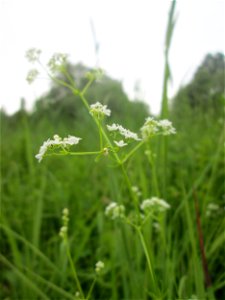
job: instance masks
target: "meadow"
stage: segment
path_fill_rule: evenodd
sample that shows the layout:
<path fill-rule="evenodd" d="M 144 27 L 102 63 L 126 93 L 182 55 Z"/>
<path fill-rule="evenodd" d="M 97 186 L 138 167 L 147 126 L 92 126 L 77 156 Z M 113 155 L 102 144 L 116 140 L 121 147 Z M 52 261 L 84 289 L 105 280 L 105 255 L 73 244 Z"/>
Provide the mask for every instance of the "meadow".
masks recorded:
<path fill-rule="evenodd" d="M 220 60 L 220 56 L 208 56 L 200 67 L 191 83 L 179 91 L 176 97 L 170 103 L 167 94 L 169 75 L 168 54 L 166 50 L 165 57 L 165 73 L 161 114 L 152 118 L 148 106 L 139 100 L 130 102 L 119 82 L 104 75 L 98 70 L 92 70 L 80 65 L 72 67 L 63 55 L 53 56 L 48 66 L 53 84 L 48 94 L 38 99 L 32 113 L 26 112 L 23 101 L 20 110 L 11 117 L 1 111 L 1 177 L 0 298 L 5 300 L 66 299 L 93 299 L 132 300 L 163 299 L 167 300 L 184 299 L 225 299 L 224 250 L 224 141 L 223 120 L 224 96 L 216 87 L 222 76 L 220 63 L 213 74 L 208 63 Z M 168 53 L 173 29 L 173 11 L 171 11 L 166 42 Z M 39 60 L 40 51 L 32 49 L 27 55 L 30 60 Z M 44 148 L 39 150 L 45 140 Z M 212 94 L 212 88 L 218 92 Z"/>

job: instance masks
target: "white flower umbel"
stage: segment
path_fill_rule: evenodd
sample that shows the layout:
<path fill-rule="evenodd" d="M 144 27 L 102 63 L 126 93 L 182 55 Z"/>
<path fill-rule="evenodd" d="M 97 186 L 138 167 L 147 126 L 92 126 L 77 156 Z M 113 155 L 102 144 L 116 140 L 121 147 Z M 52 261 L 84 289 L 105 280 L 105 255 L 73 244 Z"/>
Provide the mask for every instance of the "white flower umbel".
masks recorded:
<path fill-rule="evenodd" d="M 170 209 L 170 205 L 164 200 L 157 197 L 152 197 L 152 198 L 144 200 L 141 205 L 141 209 L 145 212 L 148 212 L 152 210 L 155 211 L 163 212 L 169 209 Z"/>
<path fill-rule="evenodd" d="M 119 204 L 115 202 L 111 202 L 106 208 L 105 211 L 105 215 L 110 218 L 114 220 L 115 219 L 119 218 L 123 218 L 124 216 L 125 211 L 125 207 L 123 205 L 119 205 Z"/>
<path fill-rule="evenodd" d="M 149 118 L 146 118 L 146 120 L 144 124 L 141 128 L 141 133 L 143 138 L 146 139 L 149 137 L 156 135 L 156 134 L 158 131 L 158 122 L 151 117 L 147 117 Z"/>
<path fill-rule="evenodd" d="M 25 55 L 28 61 L 32 63 L 33 63 L 39 60 L 40 54 L 41 54 L 41 50 L 40 49 L 33 48 L 29 49 L 26 53 L 26 55 Z"/>
<path fill-rule="evenodd" d="M 140 128 L 143 139 L 147 139 L 156 135 L 168 135 L 175 134 L 176 132 L 175 128 L 172 125 L 171 121 L 167 120 L 168 119 L 160 120 L 158 121 L 151 117 L 147 117 L 145 122 L 143 126 Z"/>
<path fill-rule="evenodd" d="M 161 119 L 158 123 L 158 126 L 161 130 L 163 135 L 167 135 L 176 134 L 176 129 L 172 126 L 172 122 L 166 119 L 162 120 Z"/>
<path fill-rule="evenodd" d="M 43 143 L 44 144 L 40 147 L 39 152 L 35 157 L 37 158 L 40 163 L 46 153 L 49 149 L 53 149 L 62 148 L 62 149 L 69 148 L 70 146 L 78 144 L 81 139 L 81 138 L 69 135 L 70 136 L 66 137 L 63 139 L 57 135 L 54 135 L 53 140 L 49 139 Z"/>
<path fill-rule="evenodd" d="M 98 274 L 100 274 L 104 268 L 105 266 L 104 262 L 100 261 L 98 261 L 95 265 L 95 272 Z"/>
<path fill-rule="evenodd" d="M 35 79 L 36 79 L 39 73 L 40 72 L 36 69 L 31 69 L 28 73 L 26 79 L 29 84 L 33 83 Z"/>
<path fill-rule="evenodd" d="M 140 141 L 141 140 L 136 133 L 133 132 L 128 129 L 125 128 L 121 125 L 113 123 L 112 125 L 107 125 L 107 127 L 108 131 L 113 132 L 117 132 L 123 137 L 127 140 L 133 140 L 131 139 L 138 141 Z"/>
<path fill-rule="evenodd" d="M 51 58 L 48 63 L 48 65 L 49 69 L 53 72 L 59 71 L 62 66 L 65 65 L 65 64 L 67 60 L 67 54 L 61 53 L 55 53 Z"/>
<path fill-rule="evenodd" d="M 96 102 L 95 104 L 90 105 L 90 114 L 95 117 L 99 119 L 103 119 L 106 116 L 110 116 L 111 114 L 111 110 L 107 108 L 107 106 L 106 105 L 102 105 L 100 102 Z"/>
<path fill-rule="evenodd" d="M 120 148 L 121 148 L 127 145 L 127 143 L 126 143 L 122 140 L 118 141 L 114 141 L 115 144 Z"/>

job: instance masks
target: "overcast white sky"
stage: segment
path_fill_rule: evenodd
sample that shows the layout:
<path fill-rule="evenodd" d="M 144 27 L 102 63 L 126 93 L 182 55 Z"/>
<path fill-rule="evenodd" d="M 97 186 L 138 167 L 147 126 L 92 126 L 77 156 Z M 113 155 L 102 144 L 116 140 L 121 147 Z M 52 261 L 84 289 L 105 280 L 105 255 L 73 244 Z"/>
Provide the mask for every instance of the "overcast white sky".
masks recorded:
<path fill-rule="evenodd" d="M 93 39 L 90 23 L 92 18 L 97 38 L 100 45 L 99 58 L 100 66 L 112 77 L 122 81 L 125 90 L 132 99 L 135 95 L 134 90 L 135 82 L 139 82 L 143 99 L 149 104 L 152 112 L 156 114 L 159 110 L 161 98 L 164 59 L 163 55 L 165 32 L 170 4 L 170 0 L 27 0 L 0 0 L 0 80 L 1 84 L 0 93 L 1 106 L 10 114 L 19 108 L 21 96 L 26 98 L 28 108 L 32 108 L 33 100 L 48 89 L 49 85 L 47 78 L 41 78 L 32 85 L 28 85 L 25 79 L 30 66 L 24 56 L 26 50 L 32 47 L 41 48 L 48 58 L 55 52 L 61 52 L 68 53 L 73 63 L 82 62 L 90 67 L 95 67 L 96 61 Z M 182 82 L 187 82 L 204 57 L 208 53 L 224 52 L 225 22 L 225 0 L 177 0 L 176 13 L 178 17 L 171 48 L 170 59 L 173 81 L 170 91 L 172 97 Z"/>

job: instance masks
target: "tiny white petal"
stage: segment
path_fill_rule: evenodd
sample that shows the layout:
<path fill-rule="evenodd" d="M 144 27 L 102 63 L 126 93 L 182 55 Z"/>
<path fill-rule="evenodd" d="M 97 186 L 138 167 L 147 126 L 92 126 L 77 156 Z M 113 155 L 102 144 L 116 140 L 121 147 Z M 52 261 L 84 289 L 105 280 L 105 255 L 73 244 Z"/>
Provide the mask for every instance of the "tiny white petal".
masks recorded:
<path fill-rule="evenodd" d="M 117 146 L 121 148 L 122 147 L 126 146 L 128 144 L 126 143 L 122 140 L 119 141 L 114 141 L 114 142 Z"/>
<path fill-rule="evenodd" d="M 106 105 L 102 105 L 100 102 L 96 102 L 95 104 L 90 105 L 90 114 L 99 118 L 106 116 L 110 116 L 111 114 L 111 110 L 107 108 L 107 106 Z"/>

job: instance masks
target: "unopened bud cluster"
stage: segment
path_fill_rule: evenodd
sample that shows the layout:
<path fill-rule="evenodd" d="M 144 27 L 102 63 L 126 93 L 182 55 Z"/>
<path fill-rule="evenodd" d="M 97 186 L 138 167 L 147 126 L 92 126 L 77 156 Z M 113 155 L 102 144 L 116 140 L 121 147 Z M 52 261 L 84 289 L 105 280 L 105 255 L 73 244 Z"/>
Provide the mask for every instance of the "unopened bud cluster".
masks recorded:
<path fill-rule="evenodd" d="M 142 194 L 138 186 L 132 186 L 132 192 L 138 197 L 142 195 Z"/>
<path fill-rule="evenodd" d="M 68 218 L 69 214 L 69 210 L 66 208 L 64 208 L 62 212 L 62 221 L 63 225 L 60 229 L 59 235 L 64 239 L 67 237 L 68 228 L 69 216 Z"/>
<path fill-rule="evenodd" d="M 100 261 L 98 261 L 95 265 L 95 272 L 98 274 L 100 274 L 104 268 L 105 266 L 104 262 Z"/>
<path fill-rule="evenodd" d="M 105 215 L 110 218 L 114 220 L 115 219 L 119 218 L 123 218 L 124 216 L 125 211 L 125 207 L 123 205 L 119 205 L 119 204 L 115 202 L 111 202 L 106 208 L 105 211 Z"/>

